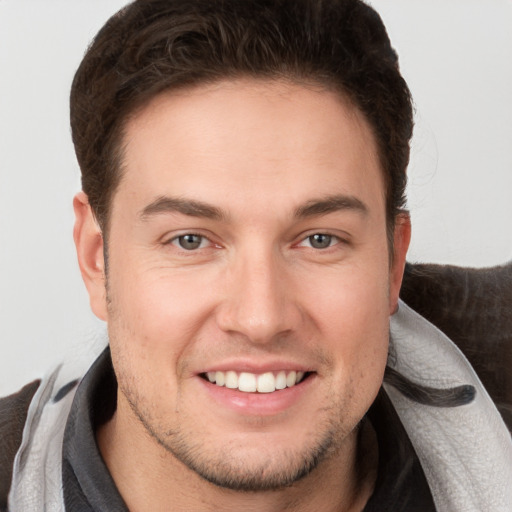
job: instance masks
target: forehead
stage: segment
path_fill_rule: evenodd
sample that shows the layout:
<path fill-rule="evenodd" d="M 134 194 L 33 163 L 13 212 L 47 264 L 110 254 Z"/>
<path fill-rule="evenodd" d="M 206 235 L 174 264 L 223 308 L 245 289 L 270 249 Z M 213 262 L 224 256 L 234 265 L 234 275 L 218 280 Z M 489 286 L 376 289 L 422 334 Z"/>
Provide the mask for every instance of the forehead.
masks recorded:
<path fill-rule="evenodd" d="M 355 194 L 383 205 L 384 185 L 375 142 L 372 131 L 362 113 L 340 94 L 323 88 L 276 81 L 235 80 L 160 94 L 128 121 L 124 133 L 124 170 L 118 193 L 129 193 L 132 201 L 148 202 L 152 197 L 167 195 L 186 197 L 217 204 L 222 207 L 247 209 L 248 205 L 270 204 L 290 209 L 312 197 L 334 194 Z"/>

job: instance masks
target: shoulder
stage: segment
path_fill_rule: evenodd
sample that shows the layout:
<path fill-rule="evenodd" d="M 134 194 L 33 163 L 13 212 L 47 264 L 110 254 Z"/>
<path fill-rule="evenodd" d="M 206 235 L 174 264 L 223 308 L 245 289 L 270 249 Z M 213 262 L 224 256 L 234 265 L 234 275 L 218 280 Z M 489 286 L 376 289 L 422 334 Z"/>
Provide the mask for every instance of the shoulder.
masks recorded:
<path fill-rule="evenodd" d="M 23 431 L 30 403 L 40 384 L 41 380 L 36 380 L 24 386 L 19 392 L 0 399 L 0 510 L 4 510 L 7 505 L 7 497 L 9 490 L 12 477 L 12 469 L 15 456 L 21 444 Z"/>
<path fill-rule="evenodd" d="M 400 297 L 411 307 L 441 330 L 455 343 L 468 359 L 496 405 L 509 429 L 512 431 L 512 374 L 510 370 L 512 363 L 512 260 L 506 264 L 488 268 L 467 268 L 448 265 L 420 264 L 407 264 Z"/>

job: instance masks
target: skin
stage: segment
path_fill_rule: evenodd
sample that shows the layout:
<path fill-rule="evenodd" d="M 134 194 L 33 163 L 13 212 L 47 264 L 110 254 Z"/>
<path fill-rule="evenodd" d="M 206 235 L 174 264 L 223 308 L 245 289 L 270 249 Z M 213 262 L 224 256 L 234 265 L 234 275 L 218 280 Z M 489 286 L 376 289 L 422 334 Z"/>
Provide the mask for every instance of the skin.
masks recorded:
<path fill-rule="evenodd" d="M 112 204 L 108 244 L 109 264 L 107 287 L 102 235 L 83 192 L 75 196 L 75 238 L 80 265 L 94 314 L 107 322 L 114 367 L 119 384 L 118 407 L 114 417 L 96 433 L 100 450 L 121 493 L 131 511 L 194 510 L 362 510 L 373 489 L 377 459 L 373 430 L 357 428 L 380 388 L 387 357 L 389 316 L 395 311 L 411 229 L 407 216 L 397 218 L 392 259 L 390 263 L 386 230 L 384 183 L 372 131 L 360 112 L 335 92 L 278 81 L 237 80 L 159 95 L 128 121 L 126 128 L 124 173 Z M 214 370 L 280 367 L 304 369 L 311 373 L 286 402 L 276 404 L 274 394 L 258 395 L 257 407 L 239 390 L 218 396 L 218 387 L 203 380 L 201 373 Z M 200 235 L 198 249 L 182 249 L 179 237 L 189 233 Z M 312 245 L 314 233 L 332 236 L 325 249 Z"/>

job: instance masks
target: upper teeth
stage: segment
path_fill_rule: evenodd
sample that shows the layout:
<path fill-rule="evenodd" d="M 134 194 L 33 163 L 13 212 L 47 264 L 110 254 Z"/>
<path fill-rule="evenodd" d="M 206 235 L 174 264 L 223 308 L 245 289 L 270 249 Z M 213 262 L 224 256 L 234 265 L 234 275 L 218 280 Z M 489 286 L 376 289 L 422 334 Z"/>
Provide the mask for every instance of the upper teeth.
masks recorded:
<path fill-rule="evenodd" d="M 300 382 L 304 376 L 304 372 L 300 371 L 280 371 L 275 374 L 272 372 L 268 372 L 261 374 L 256 374 L 245 372 L 238 373 L 234 371 L 217 371 L 207 373 L 208 380 L 216 385 L 238 390 L 244 392 L 253 392 L 268 393 L 283 389 L 287 387 L 291 387 Z"/>

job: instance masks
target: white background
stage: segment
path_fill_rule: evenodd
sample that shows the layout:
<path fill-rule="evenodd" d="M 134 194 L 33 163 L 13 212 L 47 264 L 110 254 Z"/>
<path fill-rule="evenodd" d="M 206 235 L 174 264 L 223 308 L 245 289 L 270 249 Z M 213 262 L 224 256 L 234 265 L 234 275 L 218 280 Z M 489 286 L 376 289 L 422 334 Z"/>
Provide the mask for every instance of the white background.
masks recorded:
<path fill-rule="evenodd" d="M 71 79 L 88 43 L 110 14 L 124 4 L 124 0 L 0 0 L 0 395 L 12 392 L 43 373 L 64 357 L 91 357 L 106 342 L 105 327 L 89 313 L 88 301 L 77 268 L 72 241 L 72 195 L 79 190 L 79 174 L 69 134 L 68 98 Z M 381 14 L 400 57 L 402 70 L 416 99 L 417 123 L 410 169 L 409 206 L 412 212 L 414 232 L 409 260 L 480 266 L 498 264 L 512 258 L 512 0 L 373 0 L 372 4 Z"/>

